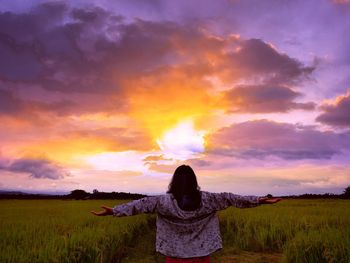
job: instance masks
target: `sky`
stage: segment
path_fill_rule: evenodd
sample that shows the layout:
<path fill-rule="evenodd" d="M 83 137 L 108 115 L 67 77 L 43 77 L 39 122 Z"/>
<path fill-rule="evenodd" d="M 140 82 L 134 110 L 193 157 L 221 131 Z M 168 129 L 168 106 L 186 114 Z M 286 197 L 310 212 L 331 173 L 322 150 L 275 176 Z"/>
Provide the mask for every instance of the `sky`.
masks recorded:
<path fill-rule="evenodd" d="M 165 193 L 174 171 L 181 164 L 188 164 L 195 170 L 201 190 L 217 192 L 231 192 L 244 195 L 284 195 L 308 193 L 341 193 L 350 183 L 350 0 L 265 0 L 189 0 L 110 0 L 42 1 L 2 0 L 0 8 L 0 189 L 33 192 L 64 193 L 75 189 L 156 194 Z"/>

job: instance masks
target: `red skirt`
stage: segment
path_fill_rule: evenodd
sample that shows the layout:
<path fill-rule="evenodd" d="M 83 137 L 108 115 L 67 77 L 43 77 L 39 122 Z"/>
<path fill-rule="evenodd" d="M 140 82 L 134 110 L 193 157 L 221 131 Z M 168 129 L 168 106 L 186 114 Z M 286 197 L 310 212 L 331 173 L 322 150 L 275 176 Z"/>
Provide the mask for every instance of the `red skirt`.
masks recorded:
<path fill-rule="evenodd" d="M 210 263 L 210 257 L 209 255 L 204 257 L 186 258 L 178 258 L 166 257 L 165 263 Z"/>

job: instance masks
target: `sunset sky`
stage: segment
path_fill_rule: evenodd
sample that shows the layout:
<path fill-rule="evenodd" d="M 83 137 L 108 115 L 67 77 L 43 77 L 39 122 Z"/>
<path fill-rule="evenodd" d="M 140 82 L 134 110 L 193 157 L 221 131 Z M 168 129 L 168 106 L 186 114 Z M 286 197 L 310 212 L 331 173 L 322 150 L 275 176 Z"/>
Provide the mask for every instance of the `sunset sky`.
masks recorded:
<path fill-rule="evenodd" d="M 341 193 L 350 183 L 350 1 L 344 0 L 196 0 L 109 0 L 43 1 L 1 0 L 0 11 L 0 190 L 64 193 L 75 189 L 134 192 L 150 194 L 165 193 L 174 169 L 181 164 L 188 164 L 195 170 L 202 190 L 218 192 L 228 191 L 240 194 L 279 195 L 310 193 Z"/>

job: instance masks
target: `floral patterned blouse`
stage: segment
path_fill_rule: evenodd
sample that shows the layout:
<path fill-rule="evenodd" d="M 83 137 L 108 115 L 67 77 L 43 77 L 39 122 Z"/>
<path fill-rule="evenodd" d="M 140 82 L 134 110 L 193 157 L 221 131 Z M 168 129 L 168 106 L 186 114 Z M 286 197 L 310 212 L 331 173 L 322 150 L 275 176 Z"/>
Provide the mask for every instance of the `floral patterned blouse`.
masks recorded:
<path fill-rule="evenodd" d="M 141 213 L 157 213 L 156 251 L 168 256 L 182 258 L 200 257 L 209 255 L 222 247 L 222 241 L 220 233 L 218 217 L 216 215 L 217 211 L 225 209 L 230 206 L 234 206 L 240 208 L 249 208 L 259 205 L 259 198 L 256 196 L 242 196 L 231 193 L 213 193 L 202 191 L 201 194 L 202 199 L 200 208 L 193 211 L 185 211 L 180 208 L 172 194 L 147 197 L 124 204 L 113 207 L 114 216 L 129 216 Z"/>

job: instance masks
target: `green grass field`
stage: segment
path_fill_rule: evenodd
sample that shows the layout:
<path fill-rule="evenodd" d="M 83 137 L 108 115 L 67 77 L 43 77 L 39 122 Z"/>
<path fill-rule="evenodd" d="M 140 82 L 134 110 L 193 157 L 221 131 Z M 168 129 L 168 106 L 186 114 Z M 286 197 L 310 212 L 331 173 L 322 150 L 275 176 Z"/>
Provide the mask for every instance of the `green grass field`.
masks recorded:
<path fill-rule="evenodd" d="M 246 251 L 270 253 L 271 252 L 283 252 L 282 262 L 313 262 L 317 263 L 326 262 L 339 262 L 350 263 L 350 200 L 286 200 L 274 205 L 266 205 L 251 209 L 237 209 L 231 208 L 221 212 L 220 211 L 221 227 L 226 246 L 232 251 Z"/>
<path fill-rule="evenodd" d="M 132 243 L 136 236 L 149 227 L 149 216 L 141 215 L 127 218 L 101 217 L 92 216 L 89 211 L 99 209 L 101 203 L 111 206 L 122 202 L 118 201 L 72 201 L 50 200 L 0 200 L 0 263 L 11 262 L 15 263 L 30 262 L 55 262 L 60 263 L 69 262 L 114 262 L 125 254 L 125 247 Z"/>
<path fill-rule="evenodd" d="M 92 216 L 88 211 L 99 208 L 101 204 L 113 206 L 119 201 L 103 201 L 99 200 L 79 201 L 44 200 L 0 200 L 0 263 L 9 262 L 13 263 L 30 262 L 122 262 L 131 263 L 162 262 L 163 258 L 154 252 L 154 241 L 155 235 L 154 216 L 144 215 L 123 218 L 103 217 Z M 251 209 L 242 209 L 230 208 L 219 213 L 222 233 L 224 241 L 224 249 L 213 255 L 213 262 L 331 262 L 350 263 L 350 200 L 286 200 L 274 205 L 266 205 Z"/>

